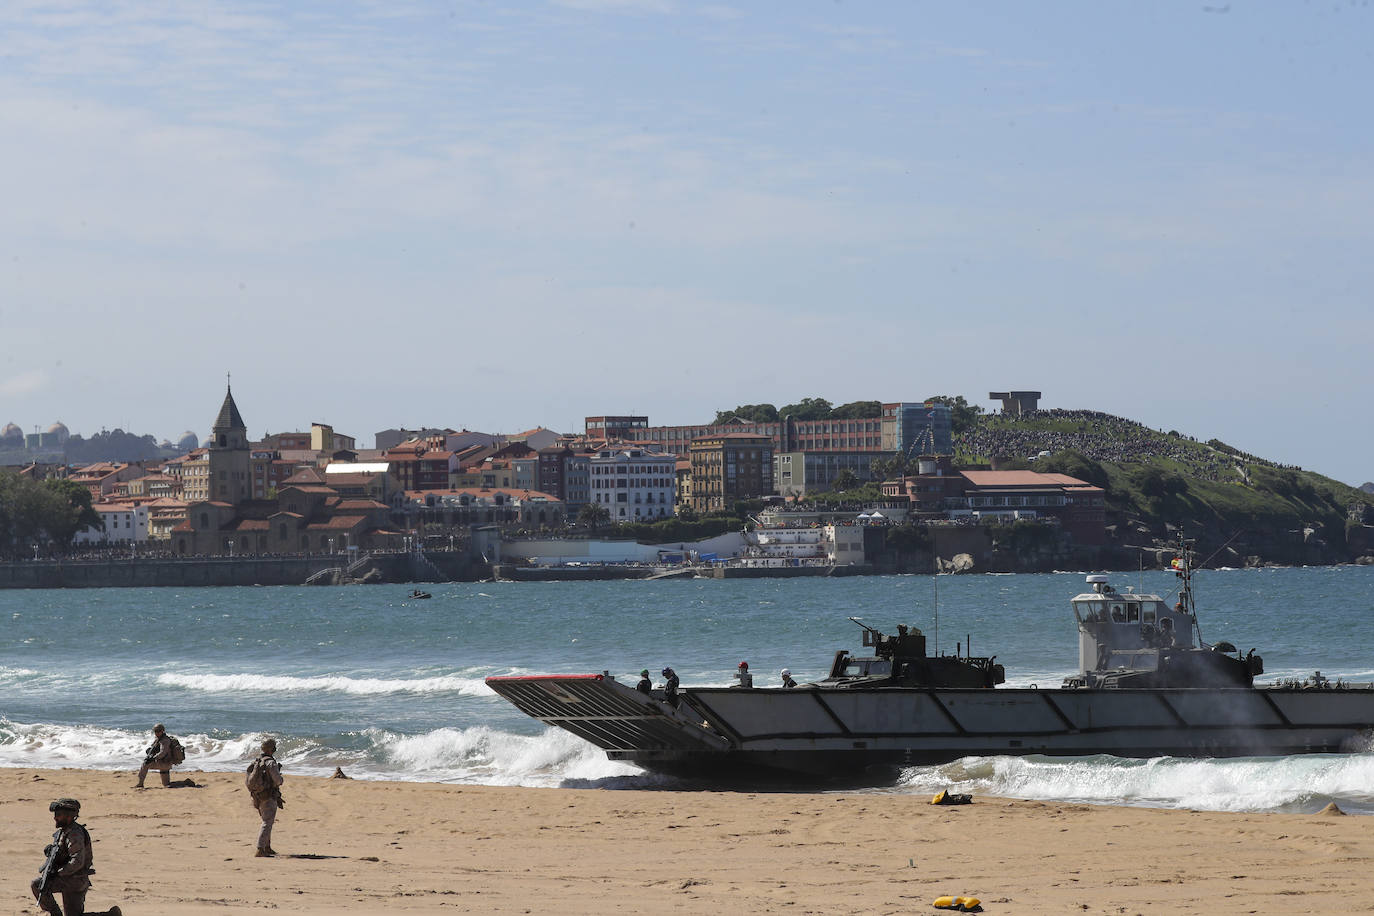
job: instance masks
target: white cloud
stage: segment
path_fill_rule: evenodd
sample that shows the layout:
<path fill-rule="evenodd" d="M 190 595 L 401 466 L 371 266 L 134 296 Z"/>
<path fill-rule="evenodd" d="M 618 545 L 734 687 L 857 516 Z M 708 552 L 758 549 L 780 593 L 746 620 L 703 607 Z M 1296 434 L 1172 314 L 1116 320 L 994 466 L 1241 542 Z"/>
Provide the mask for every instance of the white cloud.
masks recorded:
<path fill-rule="evenodd" d="M 0 396 L 13 397 L 21 397 L 30 395 L 48 388 L 50 384 L 49 374 L 43 370 L 28 370 L 7 378 L 0 379 Z"/>

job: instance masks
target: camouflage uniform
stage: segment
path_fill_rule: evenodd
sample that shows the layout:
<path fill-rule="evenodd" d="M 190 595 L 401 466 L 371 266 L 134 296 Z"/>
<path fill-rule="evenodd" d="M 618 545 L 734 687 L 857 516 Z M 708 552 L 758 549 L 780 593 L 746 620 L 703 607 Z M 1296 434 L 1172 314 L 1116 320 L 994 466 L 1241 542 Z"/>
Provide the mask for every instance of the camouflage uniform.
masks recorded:
<path fill-rule="evenodd" d="M 164 787 L 170 787 L 169 771 L 172 765 L 172 759 L 171 740 L 164 730 L 154 732 L 154 741 L 146 751 L 145 761 L 139 771 L 137 787 L 143 787 L 145 778 L 150 769 L 159 771 L 161 783 Z"/>
<path fill-rule="evenodd" d="M 31 890 L 41 909 L 57 916 L 83 916 L 86 895 L 91 886 L 88 875 L 92 872 L 92 854 L 89 834 L 84 826 L 75 822 L 75 815 L 79 813 L 79 803 L 72 799 L 59 799 L 49 807 L 55 812 L 70 811 L 74 817 L 67 825 L 58 827 L 53 836 L 53 846 L 57 851 L 56 865 L 46 887 L 40 894 L 41 874 L 31 882 Z M 58 907 L 54 894 L 62 894 L 62 908 Z"/>
<path fill-rule="evenodd" d="M 251 793 L 251 802 L 261 817 L 261 827 L 257 842 L 257 855 L 274 856 L 275 852 L 271 847 L 271 836 L 277 812 L 285 804 L 279 789 L 284 780 L 278 760 L 264 749 L 264 753 L 258 758 L 258 762 L 265 772 L 271 787 L 265 790 Z"/>

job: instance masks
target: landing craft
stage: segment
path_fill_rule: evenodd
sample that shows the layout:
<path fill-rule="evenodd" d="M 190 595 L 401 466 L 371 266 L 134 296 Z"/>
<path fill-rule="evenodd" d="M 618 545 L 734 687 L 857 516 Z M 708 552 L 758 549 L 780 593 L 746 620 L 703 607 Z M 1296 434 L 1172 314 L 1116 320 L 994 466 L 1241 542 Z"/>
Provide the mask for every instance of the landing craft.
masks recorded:
<path fill-rule="evenodd" d="M 605 750 L 608 757 L 660 772 L 697 777 L 763 774 L 855 777 L 871 769 L 942 763 L 968 756 L 1023 755 L 1150 757 L 1229 757 L 1332 753 L 1366 749 L 1374 723 L 1374 684 L 1334 684 L 1318 673 L 1305 681 L 1255 687 L 1264 662 L 1252 651 L 1242 655 L 1232 644 L 1202 642 L 1192 601 L 1192 543 L 1181 542 L 1174 568 L 1181 582 L 1175 605 L 1159 595 L 1116 591 L 1105 576 L 1088 576 L 1089 591 L 1071 599 L 1079 635 L 1079 670 L 1056 689 L 1004 688 L 1004 670 L 993 658 L 928 654 L 921 630 L 900 626 L 892 637 L 864 625 L 864 642 L 871 656 L 837 651 L 826 679 L 794 688 L 682 688 L 676 708 L 664 702 L 661 690 L 645 695 L 602 674 L 490 677 L 485 683 L 528 715 L 576 734 Z"/>

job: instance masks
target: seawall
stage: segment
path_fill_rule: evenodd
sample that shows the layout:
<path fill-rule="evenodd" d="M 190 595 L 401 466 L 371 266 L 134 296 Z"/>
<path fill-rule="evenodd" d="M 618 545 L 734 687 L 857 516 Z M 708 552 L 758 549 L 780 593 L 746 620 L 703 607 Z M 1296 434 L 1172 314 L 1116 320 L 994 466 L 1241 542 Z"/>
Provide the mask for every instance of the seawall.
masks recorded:
<path fill-rule="evenodd" d="M 131 558 L 26 561 L 0 564 L 0 588 L 198 587 L 203 586 L 303 585 L 312 575 L 343 566 L 341 555 L 279 557 Z M 418 555 L 411 553 L 378 554 L 370 558 L 368 565 L 352 574 L 360 579 L 371 570 L 375 570 L 368 580 L 379 583 L 453 581 L 471 581 L 489 577 L 489 567 L 462 553 L 437 552 Z"/>

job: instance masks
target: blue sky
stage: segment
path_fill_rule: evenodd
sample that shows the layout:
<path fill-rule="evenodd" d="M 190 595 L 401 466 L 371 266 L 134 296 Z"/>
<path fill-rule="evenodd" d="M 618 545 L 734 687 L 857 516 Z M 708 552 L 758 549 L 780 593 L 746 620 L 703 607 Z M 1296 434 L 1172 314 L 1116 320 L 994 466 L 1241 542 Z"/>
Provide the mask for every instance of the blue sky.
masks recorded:
<path fill-rule="evenodd" d="M 103 425 L 166 437 L 209 431 L 228 371 L 252 435 L 328 422 L 370 446 L 373 432 L 400 424 L 511 431 L 542 425 L 568 431 L 592 413 L 644 413 L 655 423 L 699 423 L 738 403 L 917 399 L 947 392 L 987 405 L 988 390 L 1041 389 L 1045 406 L 1099 409 L 1304 466 L 1356 485 L 1374 477 L 1374 434 L 1362 408 L 1370 371 L 1374 167 L 1367 87 L 1374 84 L 1374 7 L 1361 3 L 866 3 L 862 2 L 688 3 L 677 0 L 568 0 L 544 3 L 40 3 L 0 5 L 0 421 L 94 433 Z"/>

